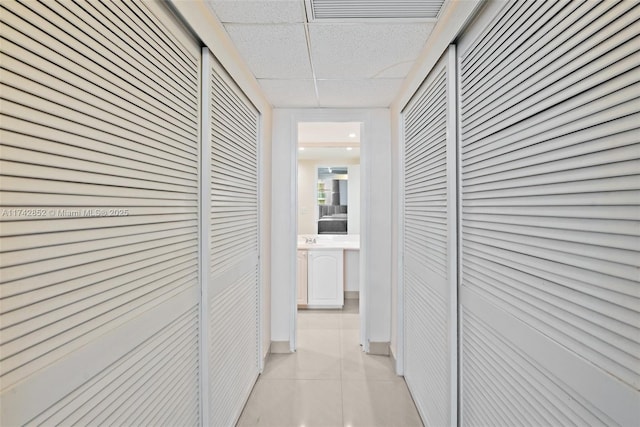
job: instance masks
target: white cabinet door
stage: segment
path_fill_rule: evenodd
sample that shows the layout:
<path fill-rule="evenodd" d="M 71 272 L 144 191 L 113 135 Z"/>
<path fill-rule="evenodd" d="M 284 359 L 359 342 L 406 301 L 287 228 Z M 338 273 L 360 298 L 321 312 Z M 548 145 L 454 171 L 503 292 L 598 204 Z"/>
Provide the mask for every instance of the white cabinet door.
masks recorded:
<path fill-rule="evenodd" d="M 342 307 L 344 302 L 343 285 L 343 252 L 340 248 L 339 250 L 312 250 L 308 252 L 308 302 L 309 306 L 313 306 L 337 308 Z"/>
<path fill-rule="evenodd" d="M 307 279 L 308 275 L 307 262 L 307 250 L 297 250 L 297 289 L 298 287 L 297 304 L 300 305 L 307 305 Z"/>

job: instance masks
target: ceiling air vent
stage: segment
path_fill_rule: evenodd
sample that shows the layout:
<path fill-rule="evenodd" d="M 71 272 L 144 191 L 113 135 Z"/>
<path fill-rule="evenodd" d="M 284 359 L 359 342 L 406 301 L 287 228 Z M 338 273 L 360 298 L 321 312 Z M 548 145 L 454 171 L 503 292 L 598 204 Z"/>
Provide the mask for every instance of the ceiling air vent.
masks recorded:
<path fill-rule="evenodd" d="M 307 5 L 313 20 L 369 20 L 376 19 L 387 20 L 391 19 L 412 20 L 418 20 L 433 19 L 437 18 L 445 0 L 307 0 Z"/>

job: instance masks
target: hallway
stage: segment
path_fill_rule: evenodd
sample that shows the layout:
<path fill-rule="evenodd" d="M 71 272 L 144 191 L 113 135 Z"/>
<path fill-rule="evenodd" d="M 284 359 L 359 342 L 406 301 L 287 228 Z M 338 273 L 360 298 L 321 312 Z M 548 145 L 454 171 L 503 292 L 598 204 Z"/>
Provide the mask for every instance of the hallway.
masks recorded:
<path fill-rule="evenodd" d="M 48 1 L 0 0 L 0 425 L 255 426 L 399 426 L 500 427 L 585 425 L 640 427 L 640 0 L 587 1 L 467 0 L 144 0 Z M 353 154 L 359 144 L 358 185 L 327 212 L 329 179 L 299 168 L 300 149 L 320 147 Z M 321 219 L 343 228 L 346 213 L 347 234 L 359 235 L 357 268 L 353 246 L 319 241 Z M 357 124 L 357 132 L 301 139 L 301 124 Z M 305 257 L 298 258 L 299 234 L 312 237 Z M 304 197 L 298 194 L 299 175 L 310 176 Z M 361 308 L 351 300 L 341 311 L 343 294 L 360 296 Z M 322 167 L 353 167 L 331 156 Z M 295 312 L 305 293 L 308 306 L 328 308 Z M 313 227 L 301 233 L 302 217 Z"/>
<path fill-rule="evenodd" d="M 317 426 L 365 426 L 369 427 L 384 426 L 422 426 L 419 416 L 403 379 L 395 375 L 391 357 L 370 355 L 363 353 L 358 343 L 358 300 L 345 300 L 344 310 L 298 310 L 298 351 L 293 354 L 271 354 L 267 359 L 264 371 L 256 383 L 238 423 L 238 427 L 255 426 L 302 426 L 306 427 Z"/>

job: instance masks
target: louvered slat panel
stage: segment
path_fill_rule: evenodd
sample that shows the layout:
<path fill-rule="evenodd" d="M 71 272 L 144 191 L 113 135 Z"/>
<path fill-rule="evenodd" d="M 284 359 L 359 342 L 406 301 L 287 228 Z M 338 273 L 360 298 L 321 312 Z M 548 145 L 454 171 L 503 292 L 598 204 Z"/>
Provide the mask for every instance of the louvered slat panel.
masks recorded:
<path fill-rule="evenodd" d="M 38 51 L 47 50 L 55 50 L 60 54 L 75 58 L 77 63 L 67 67 L 63 61 L 63 67 L 71 71 L 75 70 L 76 64 L 89 71 L 105 79 L 114 81 L 117 85 L 130 89 L 136 94 L 151 103 L 155 103 L 171 115 L 174 120 L 183 121 L 193 130 L 197 123 L 197 108 L 192 103 L 180 98 L 142 72 L 118 57 L 117 53 L 101 50 L 94 52 L 93 47 L 85 45 L 81 37 L 76 38 L 57 25 L 66 26 L 66 19 L 57 19 L 58 14 L 54 14 L 45 6 L 39 6 L 37 14 L 28 7 L 36 7 L 31 2 L 24 3 L 12 2 L 3 5 L 7 14 L 5 23 L 11 28 L 21 32 L 22 36 L 16 35 L 16 44 L 28 47 L 34 46 Z M 96 28 L 89 28 L 93 32 L 97 32 Z M 123 99 L 131 99 L 126 94 Z M 140 21 L 138 26 L 145 26 Z"/>
<path fill-rule="evenodd" d="M 404 134 L 403 257 L 404 299 L 405 303 L 404 324 L 404 375 L 417 407 L 426 425 L 446 425 L 452 423 L 451 395 L 453 386 L 451 382 L 451 358 L 456 359 L 450 348 L 450 325 L 451 317 L 450 286 L 456 286 L 451 277 L 449 264 L 451 227 L 455 226 L 455 216 L 451 216 L 456 203 L 452 198 L 453 184 L 450 179 L 447 163 L 452 154 L 448 145 L 452 136 L 447 137 L 448 116 L 448 88 L 447 55 L 444 55 L 415 96 L 403 112 Z"/>
<path fill-rule="evenodd" d="M 233 425 L 238 419 L 257 377 L 257 344 L 256 325 L 257 295 L 257 270 L 253 269 L 231 283 L 210 302 L 210 327 L 214 334 L 210 344 L 211 364 L 216 369 L 211 369 L 209 380 L 212 387 L 210 395 L 212 416 L 210 424 L 218 426 Z"/>
<path fill-rule="evenodd" d="M 209 238 L 211 258 L 209 263 L 210 279 L 208 286 L 208 363 L 212 367 L 208 375 L 210 424 L 217 426 L 235 425 L 258 375 L 258 315 L 258 295 L 259 291 L 258 270 L 258 113 L 226 72 L 211 56 L 209 51 L 205 50 L 209 78 L 208 83 L 211 111 L 208 124 L 211 144 L 210 180 L 209 187 L 210 193 Z"/>
<path fill-rule="evenodd" d="M 463 346 L 465 350 L 462 369 L 466 376 L 462 399 L 466 402 L 465 420 L 471 425 L 481 425 L 502 423 L 512 425 L 522 425 L 524 421 L 536 420 L 539 425 L 617 425 L 617 421 L 598 408 L 590 405 L 563 382 L 554 371 L 541 368 L 534 352 L 528 352 L 513 345 L 494 324 L 490 325 L 470 310 L 463 311 Z M 557 406 L 558 401 L 566 402 L 562 407 Z M 492 369 L 491 366 L 501 366 L 499 370 Z M 565 367 L 559 370 L 573 370 Z"/>
<path fill-rule="evenodd" d="M 102 3 L 95 2 L 80 4 L 68 3 L 63 5 L 53 4 L 47 6 L 62 17 L 69 12 L 85 17 L 87 21 L 66 26 L 66 31 L 92 48 L 102 52 L 105 48 L 115 53 L 116 58 L 125 62 L 134 69 L 147 74 L 159 84 L 167 87 L 172 93 L 173 101 L 186 106 L 192 111 L 187 98 L 183 93 L 193 93 L 197 86 L 197 76 L 193 73 L 195 62 L 189 60 L 189 55 L 178 46 L 174 47 L 178 52 L 184 53 L 182 61 L 173 56 L 163 54 L 166 48 L 163 44 L 157 44 L 153 34 L 137 38 L 138 33 L 150 27 L 154 27 L 154 23 L 146 17 L 144 13 L 140 13 L 136 18 L 142 24 L 132 26 L 133 22 L 122 12 L 129 10 L 126 6 L 119 9 L 114 7 L 115 3 Z M 168 60 L 175 61 L 176 73 L 172 75 L 164 74 L 161 63 Z M 175 79 L 189 82 L 181 85 L 176 83 Z M 136 4 L 130 4 L 130 8 L 137 9 Z M 91 38 L 81 37 L 85 34 L 91 34 Z M 114 12 L 108 11 L 109 7 L 115 8 Z M 185 62 L 191 62 L 186 66 L 182 66 Z M 169 37 L 167 45 L 172 44 Z M 95 31 L 88 30 L 95 27 Z"/>
<path fill-rule="evenodd" d="M 212 145 L 212 215 L 215 224 L 218 206 L 251 210 L 244 216 L 228 217 L 223 227 L 219 222 L 212 229 L 212 274 L 216 274 L 244 257 L 248 251 L 257 251 L 257 116 L 221 77 L 214 74 L 212 80 L 212 135 L 214 143 Z M 241 192 L 231 190 L 234 185 L 245 190 Z"/>
<path fill-rule="evenodd" d="M 186 402 L 191 407 L 189 412 L 198 412 L 198 379 L 197 352 L 198 344 L 198 307 L 194 307 L 164 329 L 147 340 L 124 357 L 119 359 L 102 372 L 88 379 L 86 383 L 72 393 L 68 395 L 57 405 L 29 420 L 27 424 L 69 425 L 76 423 L 87 425 L 92 424 L 162 424 Z M 172 395 L 178 394 L 184 391 L 189 397 L 181 399 L 173 399 Z M 151 418 L 156 414 L 160 416 L 156 423 L 150 423 Z M 146 408 L 157 410 L 150 413 Z"/>
<path fill-rule="evenodd" d="M 194 126 L 189 123 L 181 123 L 178 117 L 162 104 L 153 103 L 153 98 L 132 85 L 126 80 L 119 80 L 113 76 L 109 76 L 102 68 L 96 68 L 89 60 L 82 58 L 77 59 L 78 63 L 65 64 L 65 57 L 54 49 L 58 48 L 64 50 L 65 46 L 51 46 L 45 43 L 36 42 L 8 25 L 3 29 L 6 38 L 3 42 L 3 61 L 20 61 L 29 66 L 29 73 L 48 86 L 55 89 L 61 88 L 71 96 L 80 97 L 91 104 L 96 97 L 106 103 L 108 108 L 116 115 L 121 110 L 128 111 L 127 117 L 144 117 L 143 125 L 157 129 L 155 125 L 164 124 L 163 120 L 172 120 L 165 125 L 168 132 L 183 134 L 190 132 L 189 127 Z M 79 80 L 84 76 L 92 79 Z"/>
<path fill-rule="evenodd" d="M 441 324 L 446 317 L 448 308 L 446 302 L 438 292 L 431 288 L 424 286 L 425 278 L 429 278 L 434 274 L 415 269 L 415 273 L 411 271 L 407 272 L 408 292 L 406 296 L 407 306 L 412 313 L 422 310 L 424 321 L 430 324 Z M 421 351 L 426 360 L 438 359 L 442 357 L 440 353 L 443 348 L 447 348 L 448 342 L 447 331 L 442 328 L 424 328 L 413 331 L 414 337 L 419 338 L 410 341 L 412 345 L 408 346 L 407 350 L 414 352 Z M 429 363 L 423 366 L 425 377 L 430 380 L 421 382 L 414 376 L 407 377 L 407 382 L 411 384 L 412 388 L 418 390 L 417 396 L 430 396 L 434 389 L 448 389 L 449 375 L 446 364 Z M 433 415 L 428 416 L 432 419 L 444 419 L 448 417 L 445 407 L 439 407 Z M 417 343 L 430 343 L 424 348 L 416 348 Z"/>
<path fill-rule="evenodd" d="M 465 424 L 605 424 L 636 425 L 640 420 L 636 407 L 640 404 L 640 323 L 640 231 L 640 154 L 639 127 L 640 8 L 636 2 L 586 2 L 515 2 L 507 4 L 476 39 L 462 42 L 470 47 L 461 55 L 462 247 L 463 328 L 462 415 Z M 540 352 L 534 355 L 512 336 L 516 324 L 524 340 L 539 340 Z M 542 356 L 557 351 L 565 364 Z M 579 375 L 566 364 L 589 367 Z M 500 323 L 489 319 L 494 311 L 504 318 Z"/>
<path fill-rule="evenodd" d="M 197 318 L 195 308 L 160 338 L 150 338 L 151 332 L 139 330 L 132 341 L 128 336 L 130 356 L 117 359 L 124 348 L 113 347 L 104 353 L 104 370 L 88 371 L 73 393 L 57 384 L 35 387 L 43 377 L 63 377 L 71 359 L 83 366 L 82 355 L 88 349 L 99 347 L 106 336 L 114 336 L 165 303 L 181 300 L 198 286 L 198 217 L 199 85 L 200 47 L 161 3 L 130 2 L 126 4 L 16 1 L 0 4 L 2 48 L 0 156 L 2 216 L 0 220 L 1 321 L 0 374 L 3 398 L 31 388 L 38 391 L 30 397 L 43 412 L 25 412 L 28 405 L 3 406 L 2 420 L 8 423 L 83 424 L 112 423 L 120 416 L 119 423 L 164 423 L 178 412 L 197 423 L 199 419 Z M 146 366 L 117 373 L 111 367 L 128 365 L 126 359 Z M 151 353 L 144 343 L 147 339 L 163 341 Z M 144 353 L 145 363 L 133 360 Z M 198 299 L 192 298 L 189 307 L 195 307 Z M 127 406 L 142 414 L 127 413 Z M 167 363 L 179 356 L 179 363 Z"/>
<path fill-rule="evenodd" d="M 573 14 L 580 16 L 575 22 L 553 20 L 525 44 L 510 54 L 516 56 L 531 50 L 537 52 L 525 60 L 508 63 L 501 72 L 494 71 L 490 78 L 484 74 L 474 75 L 474 79 L 481 79 L 485 83 L 478 89 L 483 91 L 481 97 L 470 93 L 463 117 L 465 122 L 463 130 L 471 145 L 471 135 L 465 132 L 472 125 L 476 133 L 498 122 L 514 116 L 514 123 L 518 116 L 528 115 L 556 104 L 558 99 L 565 99 L 581 93 L 587 88 L 595 86 L 593 82 L 601 83 L 607 81 L 599 72 L 609 76 L 621 74 L 633 68 L 636 63 L 632 58 L 623 59 L 637 50 L 637 30 L 633 25 L 633 14 L 627 14 L 633 3 L 623 2 L 612 8 L 613 2 L 596 3 L 588 2 Z M 506 75 L 510 75 L 508 84 L 494 86 L 496 81 L 506 80 Z M 565 31 L 560 31 L 557 24 L 572 25 Z M 556 28 L 549 32 L 543 31 L 555 24 Z M 485 125 L 480 121 L 489 119 Z M 515 103 L 519 107 L 516 115 Z M 536 60 L 546 58 L 541 63 Z M 520 85 L 525 80 L 528 85 Z M 612 73 L 611 67 L 617 68 Z"/>

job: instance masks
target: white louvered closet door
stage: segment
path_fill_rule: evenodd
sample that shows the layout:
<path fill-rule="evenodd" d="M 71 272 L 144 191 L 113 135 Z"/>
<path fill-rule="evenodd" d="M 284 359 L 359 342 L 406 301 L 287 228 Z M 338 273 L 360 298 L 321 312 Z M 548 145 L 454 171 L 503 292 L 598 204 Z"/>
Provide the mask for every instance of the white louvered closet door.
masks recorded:
<path fill-rule="evenodd" d="M 433 426 L 456 424 L 456 315 L 456 244 L 455 240 L 456 218 L 455 159 L 456 151 L 455 128 L 455 104 L 449 101 L 455 98 L 455 73 L 451 72 L 451 64 L 455 64 L 455 51 L 453 45 L 434 68 L 402 114 L 404 126 L 404 167 L 403 224 L 404 234 L 403 257 L 404 309 L 404 375 L 417 407 L 426 425 Z"/>
<path fill-rule="evenodd" d="M 640 291 L 639 274 L 640 252 L 640 4 L 635 1 L 608 1 L 528 2 L 492 3 L 459 43 L 462 180 L 462 268 L 461 291 L 462 331 L 462 420 L 464 425 L 640 425 Z"/>
<path fill-rule="evenodd" d="M 2 406 L 0 424 L 6 426 L 29 424 L 60 425 L 196 425 L 200 423 L 198 354 L 198 175 L 200 47 L 160 2 L 127 1 L 85 2 L 4 1 L 0 3 L 0 72 L 1 208 L 0 237 L 1 297 L 0 374 Z"/>
<path fill-rule="evenodd" d="M 209 353 L 210 425 L 222 427 L 234 425 L 240 414 L 258 375 L 259 329 L 258 208 L 258 128 L 259 114 L 219 64 L 205 52 L 211 112 L 209 125 L 211 158 L 210 193 L 210 249 L 208 293 L 209 338 L 208 349 Z"/>

